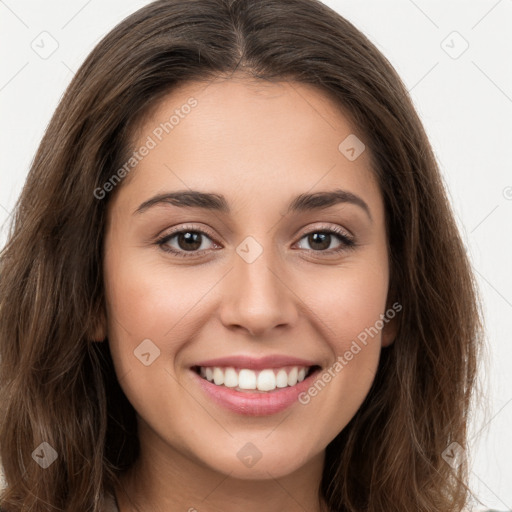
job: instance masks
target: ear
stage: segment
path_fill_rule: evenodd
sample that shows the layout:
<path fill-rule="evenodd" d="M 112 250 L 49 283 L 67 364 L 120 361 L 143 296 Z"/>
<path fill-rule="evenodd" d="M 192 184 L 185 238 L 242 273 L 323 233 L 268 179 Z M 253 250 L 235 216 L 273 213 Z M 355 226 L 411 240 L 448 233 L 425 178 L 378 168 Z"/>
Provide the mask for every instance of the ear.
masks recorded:
<path fill-rule="evenodd" d="M 402 308 L 401 302 L 395 301 L 388 301 L 387 309 L 384 314 L 384 325 L 381 332 L 381 346 L 386 347 L 390 346 L 395 340 L 398 332 L 398 326 L 399 324 L 398 317 Z"/>
<path fill-rule="evenodd" d="M 381 333 L 381 346 L 386 347 L 390 346 L 394 341 L 396 337 L 398 329 L 398 324 L 396 316 L 390 320 L 387 316 L 387 321 L 384 326 Z"/>
<path fill-rule="evenodd" d="M 398 332 L 398 323 L 399 325 L 398 317 L 402 309 L 402 305 L 398 299 L 397 301 L 398 291 L 396 286 L 396 282 L 393 276 L 394 274 L 394 269 L 391 265 L 390 272 L 390 278 L 388 292 L 386 302 L 386 310 L 384 314 L 384 325 L 381 332 L 381 347 L 389 347 L 395 340 Z"/>
<path fill-rule="evenodd" d="M 107 325 L 105 312 L 103 306 L 100 306 L 98 315 L 91 321 L 92 325 L 90 337 L 92 341 L 98 342 L 102 342 L 106 339 L 107 333 Z"/>

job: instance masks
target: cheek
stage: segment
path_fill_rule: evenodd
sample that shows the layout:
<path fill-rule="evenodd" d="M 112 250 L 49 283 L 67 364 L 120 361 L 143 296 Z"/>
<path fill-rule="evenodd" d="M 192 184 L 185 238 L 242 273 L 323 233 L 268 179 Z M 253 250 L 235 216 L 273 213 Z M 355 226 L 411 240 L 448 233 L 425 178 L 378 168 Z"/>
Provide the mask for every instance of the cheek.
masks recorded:
<path fill-rule="evenodd" d="M 331 345 L 338 354 L 350 348 L 351 340 L 363 339 L 365 332 L 380 324 L 380 320 L 385 311 L 388 288 L 388 276 L 382 263 L 377 267 L 360 263 L 355 261 L 334 269 L 330 272 L 318 273 L 302 283 L 303 297 L 307 297 L 307 305 L 313 312 L 312 318 L 317 317 L 317 327 L 321 329 L 325 339 L 329 340 Z M 309 285 L 308 281 L 315 283 L 314 287 Z"/>
<path fill-rule="evenodd" d="M 190 339 L 200 326 L 197 322 L 201 320 L 202 299 L 213 287 L 218 277 L 210 275 L 212 270 L 197 271 L 192 274 L 190 270 L 178 267 L 172 273 L 166 265 L 146 260 L 145 256 L 121 258 L 115 254 L 111 254 L 105 261 L 105 279 L 108 327 L 108 335 L 112 354 L 118 373 L 123 374 L 134 369 L 139 370 L 141 361 L 137 358 L 137 352 L 143 340 L 150 340 L 157 348 L 153 349 L 156 354 L 160 351 L 166 355 L 167 365 L 178 352 L 181 346 L 180 340 Z M 163 358 L 155 359 L 155 367 L 160 364 Z M 151 344 L 146 341 L 146 345 L 151 349 Z"/>
<path fill-rule="evenodd" d="M 324 439 L 332 439 L 345 427 L 358 411 L 373 383 L 378 366 L 381 348 L 381 317 L 385 312 L 386 290 L 386 278 L 382 275 L 378 280 L 368 272 L 341 273 L 338 279 L 326 279 L 324 290 L 329 290 L 325 295 L 319 293 L 310 299 L 318 320 L 315 326 L 318 338 L 328 344 L 331 354 L 331 361 L 320 373 L 308 389 L 299 397 L 299 401 L 305 408 L 309 417 L 314 418 L 317 425 L 323 425 L 319 441 L 319 448 Z"/>
<path fill-rule="evenodd" d="M 180 340 L 187 339 L 186 329 L 190 329 L 187 314 L 198 300 L 197 294 L 201 290 L 196 290 L 195 294 L 187 294 L 187 288 L 181 288 L 186 284 L 185 280 L 173 279 L 163 271 L 137 259 L 120 261 L 112 259 L 106 262 L 106 286 L 106 295 L 108 322 L 108 338 L 116 374 L 121 387 L 136 411 L 144 417 L 150 417 L 156 411 L 161 411 L 163 403 L 179 403 L 179 386 L 175 386 L 173 366 L 181 346 Z M 196 289 L 189 281 L 188 290 Z M 184 274 L 176 271 L 175 276 Z"/>
<path fill-rule="evenodd" d="M 337 419 L 342 423 L 349 420 L 358 408 L 371 387 L 379 361 L 381 347 L 382 319 L 385 313 L 388 285 L 388 275 L 381 259 L 378 267 L 367 262 L 354 260 L 327 273 L 317 274 L 314 280 L 315 286 L 303 287 L 304 296 L 308 297 L 307 305 L 311 312 L 308 318 L 315 319 L 315 330 L 317 338 L 328 344 L 331 355 L 331 361 L 319 376 L 320 383 L 304 399 L 304 403 L 321 393 L 324 397 L 312 407 L 320 407 L 320 402 L 325 399 L 327 394 L 332 404 L 343 404 L 343 412 Z M 321 390 L 325 388 L 330 390 L 326 393 Z M 322 414 L 320 410 L 314 413 Z"/>

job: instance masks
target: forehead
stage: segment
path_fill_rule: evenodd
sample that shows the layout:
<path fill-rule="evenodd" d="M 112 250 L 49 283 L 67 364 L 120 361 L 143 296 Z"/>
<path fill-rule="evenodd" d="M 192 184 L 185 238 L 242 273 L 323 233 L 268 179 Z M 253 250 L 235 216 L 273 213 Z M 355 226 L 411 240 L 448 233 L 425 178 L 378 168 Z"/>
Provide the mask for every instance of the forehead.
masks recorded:
<path fill-rule="evenodd" d="M 356 130 L 341 106 L 320 90 L 307 84 L 231 78 L 214 80 L 210 82 L 191 82 L 183 84 L 159 101 L 140 124 L 132 137 L 132 149 L 136 151 L 146 146 L 150 148 L 132 170 L 126 183 L 128 195 L 148 195 L 175 188 L 213 191 L 221 190 L 224 195 L 238 198 L 244 205 L 249 201 L 276 198 L 286 192 L 287 196 L 335 187 L 340 187 L 369 196 L 368 201 L 379 202 L 379 192 L 371 167 L 370 157 L 365 149 L 356 159 L 347 159 L 345 141 L 363 144 L 365 136 Z"/>

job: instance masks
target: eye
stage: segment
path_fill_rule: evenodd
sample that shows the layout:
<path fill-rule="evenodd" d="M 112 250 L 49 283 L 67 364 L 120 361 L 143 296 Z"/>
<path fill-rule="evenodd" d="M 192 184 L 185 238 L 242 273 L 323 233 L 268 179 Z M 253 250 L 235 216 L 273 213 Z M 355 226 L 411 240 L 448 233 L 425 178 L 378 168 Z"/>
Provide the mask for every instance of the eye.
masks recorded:
<path fill-rule="evenodd" d="M 204 230 L 193 227 L 187 228 L 186 226 L 181 229 L 165 235 L 158 239 L 156 243 L 163 250 L 169 253 L 182 257 L 194 257 L 198 252 L 205 251 L 209 252 L 213 247 L 205 247 L 203 242 L 207 239 L 212 241 L 210 234 Z M 331 254 L 335 254 L 357 247 L 354 239 L 339 227 L 329 228 L 322 228 L 311 231 L 302 236 L 300 240 L 306 239 L 311 247 L 310 251 Z M 338 247 L 330 248 L 332 242 L 337 239 L 339 243 Z"/>
<path fill-rule="evenodd" d="M 206 238 L 211 240 L 211 238 L 207 232 L 196 228 L 191 229 L 185 228 L 163 236 L 155 242 L 165 251 L 183 257 L 194 256 L 197 251 L 210 250 L 202 244 Z"/>
<path fill-rule="evenodd" d="M 355 248 L 356 244 L 353 238 L 340 228 L 337 227 L 333 228 L 322 228 L 311 231 L 305 234 L 300 240 L 306 239 L 312 248 L 311 250 L 315 252 L 332 253 L 339 253 L 346 250 Z M 338 247 L 329 249 L 331 242 L 337 238 L 340 243 Z"/>

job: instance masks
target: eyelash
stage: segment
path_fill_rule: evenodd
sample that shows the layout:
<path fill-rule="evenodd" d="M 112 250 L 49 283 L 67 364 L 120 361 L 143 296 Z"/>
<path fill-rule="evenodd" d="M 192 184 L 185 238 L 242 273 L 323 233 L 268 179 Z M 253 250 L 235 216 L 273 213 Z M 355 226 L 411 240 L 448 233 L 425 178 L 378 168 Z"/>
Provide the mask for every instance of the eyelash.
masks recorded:
<path fill-rule="evenodd" d="M 332 254 L 337 254 L 349 250 L 354 249 L 357 245 L 354 239 L 348 236 L 340 227 L 326 228 L 321 227 L 303 234 L 299 240 L 301 240 L 307 236 L 314 233 L 331 234 L 336 235 L 341 242 L 340 247 L 336 249 L 324 250 L 309 250 L 310 252 Z M 181 229 L 165 235 L 156 240 L 156 244 L 164 251 L 183 258 L 196 256 L 199 251 L 190 251 L 187 255 L 187 251 L 178 251 L 166 245 L 169 241 L 177 235 L 184 233 L 198 233 L 206 236 L 211 239 L 213 238 L 209 233 L 201 229 L 198 229 L 192 226 L 186 226 Z M 206 249 L 207 252 L 216 249 Z"/>

